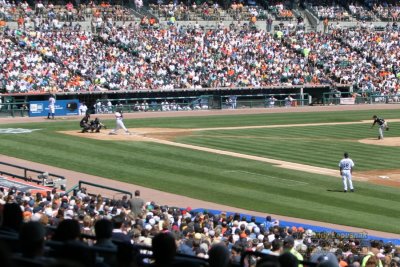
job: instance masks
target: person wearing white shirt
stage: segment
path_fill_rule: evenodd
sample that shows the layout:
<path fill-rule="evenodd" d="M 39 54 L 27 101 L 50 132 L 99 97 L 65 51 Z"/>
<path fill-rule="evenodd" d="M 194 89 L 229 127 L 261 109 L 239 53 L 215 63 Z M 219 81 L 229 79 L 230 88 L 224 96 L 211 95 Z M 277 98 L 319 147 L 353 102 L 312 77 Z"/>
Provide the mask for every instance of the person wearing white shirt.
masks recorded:
<path fill-rule="evenodd" d="M 55 106 L 56 100 L 54 96 L 55 95 L 50 95 L 50 97 L 48 101 L 49 102 L 48 107 L 49 111 L 48 114 L 48 118 L 49 120 L 51 115 L 52 119 L 54 119 L 55 111 Z"/>
<path fill-rule="evenodd" d="M 108 134 L 111 135 L 117 135 L 117 133 L 119 129 L 123 129 L 127 135 L 131 135 L 131 134 L 127 128 L 125 126 L 123 120 L 123 116 L 122 111 L 123 110 L 119 109 L 115 112 L 116 123 L 116 127 Z"/>
<path fill-rule="evenodd" d="M 353 161 L 349 157 L 348 153 L 346 152 L 344 153 L 344 157 L 339 163 L 340 175 L 342 176 L 344 188 L 344 192 L 347 192 L 348 186 L 347 187 L 347 182 L 349 183 L 350 191 L 354 193 L 354 189 L 352 181 L 352 172 L 355 165 Z"/>

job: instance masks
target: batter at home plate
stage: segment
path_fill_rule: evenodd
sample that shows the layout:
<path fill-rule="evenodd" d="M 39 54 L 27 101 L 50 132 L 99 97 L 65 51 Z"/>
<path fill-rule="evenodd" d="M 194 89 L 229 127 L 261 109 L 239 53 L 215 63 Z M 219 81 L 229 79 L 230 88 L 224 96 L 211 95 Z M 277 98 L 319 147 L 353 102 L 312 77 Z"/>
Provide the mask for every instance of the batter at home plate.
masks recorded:
<path fill-rule="evenodd" d="M 116 127 L 108 134 L 112 135 L 116 135 L 119 130 L 119 129 L 123 129 L 127 135 L 131 135 L 131 134 L 127 128 L 125 126 L 123 120 L 123 114 L 121 109 L 118 109 L 115 113 L 116 123 Z"/>

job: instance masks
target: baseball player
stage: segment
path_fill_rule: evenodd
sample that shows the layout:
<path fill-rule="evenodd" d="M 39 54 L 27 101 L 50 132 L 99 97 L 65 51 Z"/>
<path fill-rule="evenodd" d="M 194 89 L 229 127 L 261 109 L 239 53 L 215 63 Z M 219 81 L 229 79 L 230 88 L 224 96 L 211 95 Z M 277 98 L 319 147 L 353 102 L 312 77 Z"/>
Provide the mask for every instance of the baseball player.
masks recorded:
<path fill-rule="evenodd" d="M 123 122 L 123 116 L 122 111 L 123 110 L 119 109 L 115 112 L 116 123 L 116 127 L 108 134 L 112 135 L 116 135 L 118 130 L 121 129 L 123 129 L 124 130 L 126 134 L 131 135 L 131 134 L 125 126 Z"/>
<path fill-rule="evenodd" d="M 378 140 L 382 140 L 383 138 L 383 132 L 384 130 L 388 131 L 389 129 L 387 122 L 382 118 L 380 118 L 376 115 L 374 115 L 373 117 L 373 121 L 374 120 L 372 125 L 371 127 L 372 129 L 375 124 L 378 124 L 379 126 L 378 130 L 379 132 Z"/>
<path fill-rule="evenodd" d="M 352 172 L 355 165 L 353 161 L 349 157 L 348 153 L 346 151 L 344 154 L 344 157 L 339 163 L 340 174 L 343 180 L 344 190 L 345 194 L 346 193 L 348 188 L 347 185 L 347 181 L 348 181 L 351 193 L 352 192 L 354 192 L 354 189 L 352 181 Z"/>
<path fill-rule="evenodd" d="M 56 101 L 54 95 L 50 95 L 48 107 L 49 109 L 48 116 L 48 118 L 49 120 L 51 115 L 53 120 L 54 119 L 55 111 L 55 105 Z"/>
<path fill-rule="evenodd" d="M 90 121 L 91 131 L 92 132 L 94 132 L 99 133 L 102 128 L 107 129 L 106 125 L 105 125 L 102 123 L 101 123 L 99 118 L 95 118 L 95 120 Z"/>
<path fill-rule="evenodd" d="M 82 129 L 81 133 L 82 132 L 83 133 L 88 132 L 91 128 L 92 130 L 92 128 L 89 122 L 90 116 L 89 114 L 86 114 L 82 119 L 80 122 L 80 126 Z"/>

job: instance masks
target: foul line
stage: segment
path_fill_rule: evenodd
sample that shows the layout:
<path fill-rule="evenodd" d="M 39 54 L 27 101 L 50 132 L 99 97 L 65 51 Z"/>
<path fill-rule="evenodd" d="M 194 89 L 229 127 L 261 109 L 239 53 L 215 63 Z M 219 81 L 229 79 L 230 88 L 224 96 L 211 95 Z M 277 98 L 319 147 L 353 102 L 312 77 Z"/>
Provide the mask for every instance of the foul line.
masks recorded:
<path fill-rule="evenodd" d="M 170 141 L 147 137 L 143 137 L 143 139 L 149 141 L 166 145 L 190 149 L 212 153 L 216 154 L 229 156 L 262 162 L 264 162 L 272 164 L 282 168 L 317 174 L 332 176 L 336 177 L 341 176 L 338 174 L 338 170 L 335 170 L 324 168 L 308 165 L 278 160 L 251 155 L 234 152 L 229 151 L 210 148 L 187 144 L 179 143 L 174 142 Z"/>

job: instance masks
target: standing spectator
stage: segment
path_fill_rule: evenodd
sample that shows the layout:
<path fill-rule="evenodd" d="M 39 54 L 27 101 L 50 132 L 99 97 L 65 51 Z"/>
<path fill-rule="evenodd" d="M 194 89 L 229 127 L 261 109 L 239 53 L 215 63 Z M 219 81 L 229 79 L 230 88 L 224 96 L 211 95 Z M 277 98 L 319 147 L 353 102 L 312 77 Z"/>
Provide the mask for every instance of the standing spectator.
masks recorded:
<path fill-rule="evenodd" d="M 273 20 L 271 16 L 269 15 L 267 19 L 267 32 L 271 32 L 272 28 Z"/>
<path fill-rule="evenodd" d="M 327 33 L 329 24 L 329 22 L 328 18 L 325 18 L 323 22 L 324 32 L 325 33 Z"/>
<path fill-rule="evenodd" d="M 50 95 L 49 99 L 48 102 L 49 100 L 48 109 L 49 109 L 48 114 L 48 118 L 49 120 L 51 115 L 52 119 L 54 119 L 55 111 L 55 106 L 56 100 L 54 95 Z"/>
<path fill-rule="evenodd" d="M 134 194 L 134 198 L 133 198 L 129 200 L 129 205 L 132 213 L 136 215 L 134 216 L 140 216 L 138 215 L 142 214 L 144 205 L 145 204 L 144 200 L 140 197 L 140 191 L 138 190 L 136 190 Z"/>

